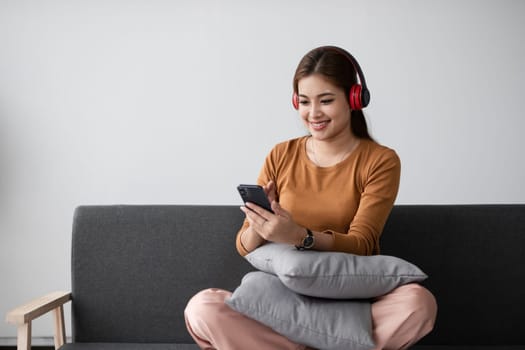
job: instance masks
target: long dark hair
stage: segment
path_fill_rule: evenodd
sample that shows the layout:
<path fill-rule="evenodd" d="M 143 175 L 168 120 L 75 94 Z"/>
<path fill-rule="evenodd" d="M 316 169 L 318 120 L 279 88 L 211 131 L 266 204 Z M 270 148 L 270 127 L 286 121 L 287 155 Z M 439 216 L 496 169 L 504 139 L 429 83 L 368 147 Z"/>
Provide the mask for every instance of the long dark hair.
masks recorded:
<path fill-rule="evenodd" d="M 330 81 L 334 85 L 344 90 L 346 96 L 349 96 L 351 86 L 357 83 L 357 73 L 351 61 L 345 54 L 346 51 L 340 48 L 328 47 L 323 46 L 312 50 L 305 55 L 300 61 L 295 73 L 293 80 L 293 89 L 294 93 L 298 94 L 298 83 L 300 79 L 315 74 L 320 74 Z M 362 110 L 351 110 L 351 130 L 354 135 L 359 138 L 368 139 L 373 140 L 368 131 L 367 124 Z"/>

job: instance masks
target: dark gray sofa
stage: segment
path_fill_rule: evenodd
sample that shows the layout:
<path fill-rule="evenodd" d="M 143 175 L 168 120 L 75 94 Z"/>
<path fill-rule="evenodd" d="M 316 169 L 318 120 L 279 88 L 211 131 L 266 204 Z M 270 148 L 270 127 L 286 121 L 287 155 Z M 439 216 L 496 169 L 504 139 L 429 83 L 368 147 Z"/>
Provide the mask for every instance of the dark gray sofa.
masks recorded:
<path fill-rule="evenodd" d="M 243 219 L 243 213 L 235 206 L 138 205 L 129 206 L 82 206 L 76 209 L 73 222 L 72 247 L 72 291 L 52 294 L 15 309 L 7 315 L 8 321 L 19 325 L 19 348 L 29 348 L 31 319 L 52 309 L 58 326 L 54 341 L 63 350 L 90 349 L 198 349 L 185 329 L 183 311 L 188 299 L 201 289 L 215 287 L 233 290 L 240 282 L 242 276 L 253 269 L 235 250 L 235 235 Z M 401 257 L 416 264 L 430 276 L 424 283 L 436 296 L 440 308 L 434 331 L 419 342 L 413 349 L 442 350 L 525 349 L 525 222 L 525 205 L 399 205 L 394 207 L 383 233 L 381 244 L 383 254 Z M 72 300 L 72 343 L 64 344 L 62 303 Z"/>

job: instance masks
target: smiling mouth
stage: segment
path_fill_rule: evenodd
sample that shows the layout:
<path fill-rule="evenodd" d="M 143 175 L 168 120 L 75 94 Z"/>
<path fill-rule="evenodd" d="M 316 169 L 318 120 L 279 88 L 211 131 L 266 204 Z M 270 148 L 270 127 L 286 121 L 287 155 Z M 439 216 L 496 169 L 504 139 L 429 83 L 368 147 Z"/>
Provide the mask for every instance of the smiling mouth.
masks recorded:
<path fill-rule="evenodd" d="M 315 130 L 323 129 L 327 124 L 328 126 L 329 121 L 322 121 L 318 122 L 310 122 L 311 127 Z"/>

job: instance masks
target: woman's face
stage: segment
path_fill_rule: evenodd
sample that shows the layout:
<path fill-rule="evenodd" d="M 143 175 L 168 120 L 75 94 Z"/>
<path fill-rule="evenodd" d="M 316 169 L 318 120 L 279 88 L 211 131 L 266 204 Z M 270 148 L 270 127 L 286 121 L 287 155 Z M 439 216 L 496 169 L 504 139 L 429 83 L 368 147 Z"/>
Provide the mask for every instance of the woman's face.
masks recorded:
<path fill-rule="evenodd" d="M 344 90 L 334 85 L 321 75 L 314 74 L 303 78 L 298 81 L 299 109 L 299 113 L 309 131 L 314 138 L 320 140 L 330 140 L 335 138 L 351 136 L 350 119 L 350 108 Z"/>

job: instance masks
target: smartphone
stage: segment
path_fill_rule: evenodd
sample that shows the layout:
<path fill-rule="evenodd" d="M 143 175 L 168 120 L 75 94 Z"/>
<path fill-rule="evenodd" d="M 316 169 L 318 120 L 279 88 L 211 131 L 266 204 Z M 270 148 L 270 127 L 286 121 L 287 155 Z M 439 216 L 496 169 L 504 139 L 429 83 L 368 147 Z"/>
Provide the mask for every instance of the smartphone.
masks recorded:
<path fill-rule="evenodd" d="M 249 202 L 253 203 L 273 213 L 273 210 L 271 209 L 271 205 L 265 192 L 264 191 L 263 187 L 258 185 L 254 185 L 240 184 L 237 188 L 242 199 L 244 203 Z"/>

